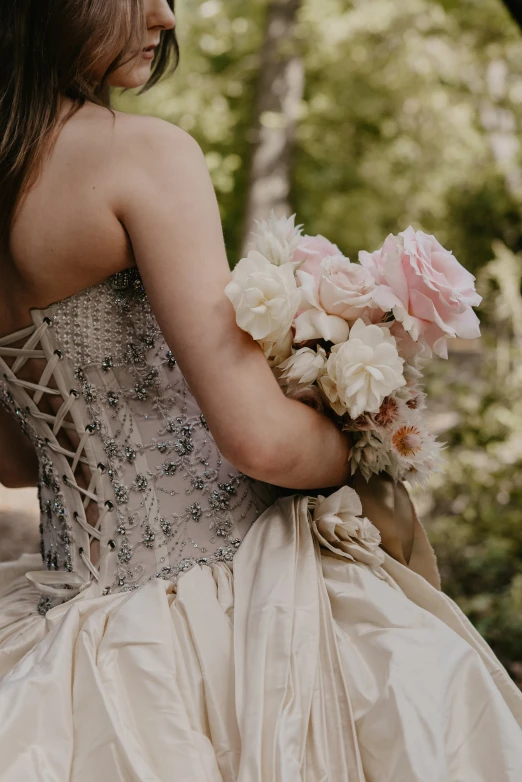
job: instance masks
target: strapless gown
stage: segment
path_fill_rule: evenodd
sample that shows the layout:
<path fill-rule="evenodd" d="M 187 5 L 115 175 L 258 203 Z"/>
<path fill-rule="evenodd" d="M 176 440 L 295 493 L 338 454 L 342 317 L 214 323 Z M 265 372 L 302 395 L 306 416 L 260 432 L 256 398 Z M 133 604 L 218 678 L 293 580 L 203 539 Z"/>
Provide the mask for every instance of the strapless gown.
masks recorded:
<path fill-rule="evenodd" d="M 0 399 L 34 443 L 40 464 L 41 556 L 28 555 L 0 567 L 0 782 L 421 782 L 520 782 L 522 778 L 522 696 L 490 649 L 454 603 L 439 590 L 433 556 L 402 486 L 380 481 L 357 487 L 363 504 L 349 487 L 322 498 L 285 492 L 247 478 L 223 459 L 154 317 L 137 271 L 129 270 L 45 309 L 31 311 L 32 325 L 0 341 Z M 371 521 L 355 523 L 363 512 Z"/>

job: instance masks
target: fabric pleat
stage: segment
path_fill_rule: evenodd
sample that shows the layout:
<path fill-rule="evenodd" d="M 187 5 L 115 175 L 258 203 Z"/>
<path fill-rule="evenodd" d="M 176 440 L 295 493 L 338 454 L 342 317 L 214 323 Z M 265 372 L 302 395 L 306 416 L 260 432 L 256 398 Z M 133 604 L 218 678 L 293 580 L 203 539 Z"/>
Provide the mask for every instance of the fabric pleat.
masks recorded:
<path fill-rule="evenodd" d="M 234 566 L 236 583 L 242 587 L 236 590 L 235 621 L 236 678 L 238 687 L 237 710 L 243 743 L 241 770 L 244 779 L 253 782 L 264 780 L 296 782 L 306 779 L 364 781 L 356 740 L 353 734 L 353 718 L 350 701 L 337 653 L 337 647 L 329 603 L 319 570 L 321 561 L 318 545 L 310 534 L 306 508 L 307 500 L 302 497 L 277 501 L 272 512 L 259 519 L 255 537 L 248 536 Z M 307 741 L 311 730 L 316 739 Z M 272 524 L 275 517 L 283 523 Z"/>
<path fill-rule="evenodd" d="M 379 572 L 322 547 L 310 523 L 307 497 L 293 496 L 278 500 L 251 528 L 232 562 L 193 567 L 174 584 L 157 579 L 127 594 L 99 596 L 94 586 L 42 616 L 37 613 L 38 591 L 23 575 L 39 567 L 31 555 L 0 567 L 0 782 L 269 782 L 519 782 L 522 778 L 522 697 L 490 649 L 455 604 L 421 576 L 387 555 Z"/>

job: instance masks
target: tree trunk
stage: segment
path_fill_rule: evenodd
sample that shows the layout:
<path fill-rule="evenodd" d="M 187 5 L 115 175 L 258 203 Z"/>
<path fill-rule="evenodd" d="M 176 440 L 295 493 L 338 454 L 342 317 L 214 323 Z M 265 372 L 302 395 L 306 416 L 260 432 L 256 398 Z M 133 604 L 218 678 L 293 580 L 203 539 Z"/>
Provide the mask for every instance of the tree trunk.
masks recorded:
<path fill-rule="evenodd" d="M 480 122 L 488 140 L 495 160 L 499 169 L 503 174 L 508 192 L 519 202 L 522 195 L 522 172 L 519 161 L 520 142 L 516 118 L 512 109 L 506 103 L 509 86 L 509 68 L 507 62 L 501 58 L 490 62 L 487 68 L 486 77 L 487 94 L 483 96 L 479 110 Z"/>
<path fill-rule="evenodd" d="M 302 59 L 296 51 L 295 36 L 296 18 L 303 0 L 271 0 L 268 5 L 265 37 L 261 53 L 260 76 L 254 126 L 254 152 L 252 161 L 246 213 L 245 236 L 243 250 L 245 254 L 256 220 L 267 218 L 272 208 L 278 213 L 290 212 L 289 199 L 291 183 L 291 160 L 298 109 L 303 96 L 304 86 L 304 67 Z"/>
<path fill-rule="evenodd" d="M 510 13 L 512 17 L 522 30 L 522 0 L 503 0 L 504 4 Z"/>

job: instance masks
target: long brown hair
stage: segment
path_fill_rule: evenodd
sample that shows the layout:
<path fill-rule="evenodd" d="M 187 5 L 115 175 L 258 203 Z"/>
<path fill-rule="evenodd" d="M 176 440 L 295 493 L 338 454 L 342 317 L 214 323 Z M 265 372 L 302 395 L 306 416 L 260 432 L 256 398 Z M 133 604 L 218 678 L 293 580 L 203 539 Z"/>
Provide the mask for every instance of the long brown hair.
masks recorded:
<path fill-rule="evenodd" d="M 7 245 L 14 215 L 23 191 L 36 180 L 45 154 L 52 145 L 63 97 L 73 100 L 73 105 L 64 122 L 88 101 L 110 108 L 110 89 L 106 83 L 111 74 L 138 53 L 143 45 L 145 30 L 143 0 L 0 0 L 0 243 Z M 179 59 L 179 51 L 174 30 L 162 32 L 150 79 L 142 90 L 149 89 L 170 69 L 175 69 Z M 104 62 L 110 62 L 101 81 L 94 79 L 95 69 Z M 175 0 L 167 0 L 173 11 Z"/>

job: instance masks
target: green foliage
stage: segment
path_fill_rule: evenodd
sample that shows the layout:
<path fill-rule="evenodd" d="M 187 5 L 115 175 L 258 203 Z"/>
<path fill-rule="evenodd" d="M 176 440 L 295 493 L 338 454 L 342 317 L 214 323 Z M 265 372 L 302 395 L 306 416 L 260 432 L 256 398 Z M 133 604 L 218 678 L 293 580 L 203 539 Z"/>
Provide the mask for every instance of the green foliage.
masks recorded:
<path fill-rule="evenodd" d="M 522 128 L 522 39 L 501 0 L 305 0 L 298 24 L 298 44 L 306 65 L 306 93 L 300 109 L 293 179 L 293 204 L 308 233 L 324 233 L 354 258 L 359 249 L 376 249 L 387 235 L 411 224 L 436 234 L 470 270 L 479 274 L 486 297 L 483 318 L 487 334 L 480 352 L 455 355 L 448 363 L 438 362 L 430 368 L 430 390 L 435 420 L 454 410 L 457 417 L 443 437 L 448 440 L 447 468 L 422 500 L 431 506 L 430 534 L 439 554 L 446 590 L 455 597 L 513 672 L 522 662 L 522 408 L 520 399 L 522 352 L 516 309 L 520 280 L 515 277 L 522 261 L 508 252 L 521 252 L 522 171 L 519 142 Z M 202 145 L 217 190 L 231 263 L 237 262 L 242 239 L 252 139 L 252 121 L 267 0 L 183 0 L 178 11 L 182 64 L 177 76 L 138 98 L 130 92 L 116 99 L 118 109 L 159 115 L 192 133 Z M 488 265 L 498 239 L 506 246 L 496 245 L 496 265 Z"/>
<path fill-rule="evenodd" d="M 251 153 L 251 119 L 255 100 L 260 48 L 263 40 L 265 0 L 251 0 L 246 4 L 240 0 L 204 0 L 184 0 L 177 10 L 179 36 L 182 55 L 179 69 L 175 76 L 139 97 L 130 92 L 116 97 L 115 108 L 133 113 L 152 114 L 178 125 L 196 138 L 203 148 L 218 196 L 230 260 L 237 259 L 242 238 L 243 210 L 248 181 L 248 165 Z"/>
<path fill-rule="evenodd" d="M 448 445 L 446 470 L 432 482 L 429 533 L 438 553 L 445 590 L 457 600 L 506 665 L 522 681 L 522 400 L 520 394 L 522 379 L 522 297 L 520 293 L 522 274 L 521 259 L 497 244 L 497 258 L 483 269 L 480 280 L 490 324 L 485 337 L 486 350 L 473 354 L 460 354 L 459 359 L 431 367 L 430 388 L 435 408 L 454 410 L 458 417 L 444 437 Z"/>
<path fill-rule="evenodd" d="M 492 239 L 500 238 L 515 251 L 522 245 L 518 216 L 522 186 L 508 187 L 506 169 L 518 165 L 516 151 L 522 118 L 522 48 L 517 30 L 499 0 L 358 0 L 304 0 L 298 31 L 299 44 L 306 64 L 307 88 L 300 115 L 293 186 L 293 206 L 310 232 L 323 232 L 349 253 L 378 246 L 386 234 L 410 223 L 434 232 L 455 250 L 467 266 L 475 270 L 488 259 Z M 242 236 L 252 137 L 251 126 L 267 0 L 253 0 L 247 6 L 239 0 L 185 0 L 178 12 L 183 62 L 177 76 L 138 98 L 130 92 L 118 98 L 115 105 L 123 110 L 155 114 L 179 125 L 197 137 L 203 148 L 218 192 L 231 263 L 236 262 Z M 505 83 L 495 84 L 495 69 L 506 69 Z M 497 148 L 503 144 L 516 150 L 511 157 Z"/>
<path fill-rule="evenodd" d="M 502 163 L 494 157 L 500 143 L 515 145 L 522 114 L 518 92 L 522 83 L 522 52 L 517 31 L 497 0 L 460 3 L 439 3 L 426 0 L 374 0 L 349 4 L 331 0 L 309 0 L 303 13 L 301 34 L 307 65 L 307 99 L 302 111 L 294 193 L 298 214 L 312 230 L 327 234 L 352 256 L 361 248 L 375 249 L 387 233 L 411 223 L 437 234 L 443 242 L 452 247 L 467 266 L 475 270 L 490 257 L 492 239 L 499 237 L 516 250 L 521 236 L 514 217 L 520 205 L 519 194 L 509 192 Z M 506 85 L 491 84 L 503 63 L 508 72 Z"/>
<path fill-rule="evenodd" d="M 518 165 L 516 148 L 522 117 L 522 48 L 517 30 L 499 0 L 358 0 L 304 0 L 298 31 L 299 45 L 306 64 L 307 88 L 300 115 L 293 186 L 293 205 L 308 231 L 327 234 L 352 256 L 361 248 L 374 249 L 387 233 L 410 223 L 434 232 L 453 249 L 469 268 L 476 269 L 489 258 L 491 241 L 498 237 L 516 251 L 522 243 L 518 217 L 522 187 L 509 188 L 505 170 Z M 177 76 L 138 98 L 130 92 L 116 99 L 118 109 L 159 115 L 192 133 L 203 146 L 218 194 L 231 263 L 237 262 L 242 235 L 252 137 L 251 126 L 267 0 L 253 0 L 247 6 L 239 0 L 186 0 L 178 10 L 182 63 Z M 506 68 L 505 84 L 495 84 L 495 69 Z M 496 149 L 503 144 L 516 150 L 511 157 Z"/>
<path fill-rule="evenodd" d="M 432 508 L 430 513 L 429 533 L 438 555 L 445 590 L 458 602 L 508 667 L 522 663 L 522 443 L 520 437 L 522 422 L 522 406 L 513 409 L 517 394 L 498 376 L 492 351 L 487 357 L 481 372 L 482 392 L 471 397 L 469 384 L 459 382 L 450 364 L 447 368 L 449 375 L 445 377 L 448 399 L 460 417 L 458 426 L 446 436 L 449 451 L 446 471 L 434 483 Z M 493 390 L 493 382 L 501 391 Z"/>

